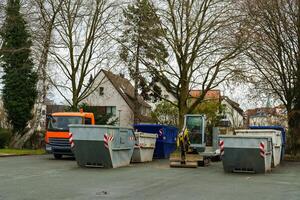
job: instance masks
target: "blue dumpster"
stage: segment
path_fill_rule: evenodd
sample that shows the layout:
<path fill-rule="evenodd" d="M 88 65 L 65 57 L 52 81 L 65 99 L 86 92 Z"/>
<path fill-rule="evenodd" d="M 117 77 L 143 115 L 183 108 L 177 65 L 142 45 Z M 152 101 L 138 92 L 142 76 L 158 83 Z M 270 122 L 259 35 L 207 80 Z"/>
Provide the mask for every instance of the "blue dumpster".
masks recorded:
<path fill-rule="evenodd" d="M 177 128 L 173 126 L 162 125 L 158 124 L 137 124 L 133 126 L 135 130 L 140 132 L 157 134 L 158 136 L 156 140 L 156 143 L 153 157 L 161 159 L 165 158 L 169 158 L 170 154 L 176 150 L 176 140 L 178 132 Z"/>
<path fill-rule="evenodd" d="M 282 139 L 282 147 L 281 156 L 281 160 L 283 160 L 285 152 L 286 140 L 286 135 L 285 128 L 281 126 L 249 126 L 250 129 L 272 129 L 281 131 Z"/>

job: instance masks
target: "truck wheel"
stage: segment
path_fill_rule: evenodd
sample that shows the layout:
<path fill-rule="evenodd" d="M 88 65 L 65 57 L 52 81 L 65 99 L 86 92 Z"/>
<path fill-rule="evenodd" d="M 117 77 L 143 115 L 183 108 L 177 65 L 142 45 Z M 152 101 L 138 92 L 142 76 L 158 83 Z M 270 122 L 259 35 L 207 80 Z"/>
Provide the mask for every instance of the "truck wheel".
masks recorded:
<path fill-rule="evenodd" d="M 61 159 L 62 157 L 62 155 L 60 154 L 54 154 L 54 158 L 57 159 Z"/>

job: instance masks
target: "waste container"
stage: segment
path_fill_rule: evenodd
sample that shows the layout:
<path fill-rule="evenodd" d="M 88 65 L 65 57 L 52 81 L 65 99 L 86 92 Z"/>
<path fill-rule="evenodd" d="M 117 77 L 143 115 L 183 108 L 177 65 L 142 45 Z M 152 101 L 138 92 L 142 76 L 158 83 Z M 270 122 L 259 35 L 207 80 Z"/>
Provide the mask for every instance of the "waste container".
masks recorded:
<path fill-rule="evenodd" d="M 285 152 L 286 140 L 286 132 L 284 127 L 282 126 L 249 126 L 250 129 L 271 129 L 281 131 L 282 141 L 281 159 L 282 160 L 283 160 Z"/>
<path fill-rule="evenodd" d="M 156 140 L 155 148 L 153 157 L 156 158 L 160 159 L 169 158 L 170 154 L 176 150 L 176 142 L 178 131 L 177 127 L 164 125 L 156 124 L 137 124 L 133 126 L 136 131 L 148 133 L 157 134 L 158 136 Z"/>
<path fill-rule="evenodd" d="M 154 152 L 157 135 L 155 134 L 139 132 L 135 132 L 136 142 L 134 147 L 134 151 L 132 157 L 131 162 L 147 162 L 152 161 Z"/>
<path fill-rule="evenodd" d="M 281 132 L 276 130 L 268 129 L 254 129 L 256 130 L 250 129 L 246 129 L 242 130 L 235 130 L 235 134 L 240 135 L 246 135 L 263 136 L 267 136 L 272 138 L 272 166 L 275 167 L 280 164 L 281 157 L 282 143 L 282 139 Z"/>
<path fill-rule="evenodd" d="M 87 125 L 69 125 L 71 138 L 70 140 L 75 158 L 79 166 L 100 166 L 106 168 L 115 168 L 129 165 L 133 152 L 135 141 L 133 130 L 129 128 L 118 127 L 114 126 Z"/>
<path fill-rule="evenodd" d="M 272 149 L 271 137 L 261 136 L 256 136 L 234 135 L 219 135 L 220 143 L 220 150 L 222 158 L 223 167 L 225 172 L 236 172 L 259 173 L 264 173 L 268 171 L 271 171 Z"/>

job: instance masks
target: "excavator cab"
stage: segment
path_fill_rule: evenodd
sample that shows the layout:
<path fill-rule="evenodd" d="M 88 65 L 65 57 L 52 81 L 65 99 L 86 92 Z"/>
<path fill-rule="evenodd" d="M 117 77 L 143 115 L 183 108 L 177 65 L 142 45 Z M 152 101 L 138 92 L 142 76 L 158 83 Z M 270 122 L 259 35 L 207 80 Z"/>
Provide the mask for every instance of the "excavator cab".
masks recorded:
<path fill-rule="evenodd" d="M 189 143 L 190 143 L 189 147 L 195 152 L 204 152 L 205 150 L 206 143 L 205 142 L 206 137 L 205 136 L 205 117 L 204 115 L 188 114 L 190 115 L 185 115 L 184 126 L 187 129 L 188 133 Z"/>
<path fill-rule="evenodd" d="M 205 136 L 205 122 L 206 118 L 205 115 L 195 114 L 189 114 L 185 115 L 184 122 L 184 126 L 182 130 L 178 135 L 177 140 L 177 144 L 178 150 L 171 154 L 170 159 L 170 167 L 197 167 L 200 165 L 204 165 L 204 157 L 199 155 L 200 152 L 204 152 L 206 144 L 205 141 L 206 137 Z"/>

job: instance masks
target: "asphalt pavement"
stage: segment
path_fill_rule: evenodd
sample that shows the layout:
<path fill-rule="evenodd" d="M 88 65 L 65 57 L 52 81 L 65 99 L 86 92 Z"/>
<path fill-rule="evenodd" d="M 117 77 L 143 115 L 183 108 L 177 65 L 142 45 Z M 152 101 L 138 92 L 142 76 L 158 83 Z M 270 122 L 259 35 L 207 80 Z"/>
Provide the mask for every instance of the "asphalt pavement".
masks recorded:
<path fill-rule="evenodd" d="M 300 200 L 300 162 L 285 162 L 271 172 L 266 174 L 232 174 L 224 173 L 221 162 L 213 163 L 209 166 L 195 169 L 173 168 L 169 168 L 168 164 L 168 160 L 156 160 L 150 163 L 138 164 L 133 164 L 127 167 L 115 169 L 89 168 L 81 168 L 77 166 L 76 161 L 72 159 L 54 160 L 51 155 L 45 155 L 41 156 L 6 157 L 0 158 L 0 200 L 92 200 L 105 199 L 156 200 L 171 200 L 175 199 L 182 200 L 251 200 L 255 199 L 264 200 L 280 200 L 284 199 L 293 200 Z"/>

